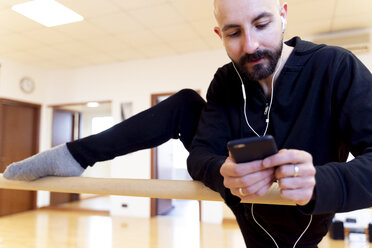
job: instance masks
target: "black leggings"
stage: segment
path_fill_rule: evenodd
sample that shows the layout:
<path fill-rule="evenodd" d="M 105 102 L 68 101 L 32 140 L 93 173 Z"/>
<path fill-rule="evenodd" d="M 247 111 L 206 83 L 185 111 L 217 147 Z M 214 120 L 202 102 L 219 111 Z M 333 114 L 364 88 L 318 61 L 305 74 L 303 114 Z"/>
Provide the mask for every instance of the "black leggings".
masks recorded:
<path fill-rule="evenodd" d="M 196 131 L 202 109 L 206 103 L 195 91 L 188 89 L 184 89 L 166 99 L 154 106 L 100 133 L 67 143 L 67 147 L 73 156 L 84 169 L 99 161 L 103 161 L 112 159 L 118 156 L 144 149 L 156 147 L 172 138 L 176 139 L 180 139 L 186 149 L 190 149 L 191 143 Z"/>

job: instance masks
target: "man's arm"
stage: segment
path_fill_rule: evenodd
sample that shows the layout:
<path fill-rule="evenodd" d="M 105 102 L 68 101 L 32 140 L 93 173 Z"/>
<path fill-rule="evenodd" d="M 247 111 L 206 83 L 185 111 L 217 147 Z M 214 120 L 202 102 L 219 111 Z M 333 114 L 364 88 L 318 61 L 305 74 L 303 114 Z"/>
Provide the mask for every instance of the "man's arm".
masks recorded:
<path fill-rule="evenodd" d="M 211 83 L 207 93 L 207 102 L 202 112 L 196 136 L 193 141 L 189 156 L 187 160 L 188 170 L 193 179 L 201 181 L 207 186 L 220 193 L 223 198 L 229 203 L 232 199 L 239 202 L 239 198 L 234 199 L 229 190 L 224 187 L 223 182 L 223 178 L 219 171 L 228 156 L 227 142 L 233 138 L 230 115 L 228 109 L 228 104 L 237 99 L 232 101 L 230 92 L 234 90 L 234 83 L 230 81 L 228 87 L 224 81 L 226 71 L 222 67 L 216 73 Z"/>
<path fill-rule="evenodd" d="M 304 212 L 317 214 L 333 212 L 344 212 L 368 207 L 372 206 L 372 76 L 368 69 L 353 55 L 346 52 L 340 61 L 339 67 L 334 70 L 332 86 L 333 98 L 332 100 L 333 104 L 334 124 L 331 128 L 336 131 L 344 144 L 344 148 L 352 153 L 356 158 L 349 162 L 332 162 L 316 167 L 315 201 L 302 208 Z"/>
<path fill-rule="evenodd" d="M 231 69 L 232 75 L 228 75 L 229 70 L 225 70 L 229 65 L 218 71 L 215 76 L 208 90 L 207 97 L 207 103 L 202 113 L 198 128 L 197 134 L 193 141 L 188 160 L 188 170 L 193 179 L 201 181 L 207 186 L 216 191 L 218 191 L 225 200 L 227 204 L 232 205 L 239 202 L 242 197 L 239 193 L 239 188 L 241 187 L 248 191 L 252 190 L 250 197 L 260 196 L 271 186 L 273 179 L 273 169 L 267 169 L 256 167 L 253 170 L 249 163 L 241 164 L 236 164 L 232 159 L 228 158 L 227 142 L 241 137 L 241 115 L 240 111 L 242 106 L 241 89 L 239 78 L 236 77 L 236 73 Z M 244 199 L 249 197 L 247 195 Z"/>
<path fill-rule="evenodd" d="M 226 190 L 223 185 L 223 178 L 220 172 L 220 167 L 225 161 L 228 155 L 226 144 L 229 139 L 229 129 L 224 111 L 219 107 L 209 102 L 208 101 L 202 113 L 196 137 L 194 138 L 192 147 L 190 151 L 190 154 L 187 160 L 188 170 L 192 178 L 203 182 L 207 186 L 220 193 L 223 198 L 226 199 Z"/>

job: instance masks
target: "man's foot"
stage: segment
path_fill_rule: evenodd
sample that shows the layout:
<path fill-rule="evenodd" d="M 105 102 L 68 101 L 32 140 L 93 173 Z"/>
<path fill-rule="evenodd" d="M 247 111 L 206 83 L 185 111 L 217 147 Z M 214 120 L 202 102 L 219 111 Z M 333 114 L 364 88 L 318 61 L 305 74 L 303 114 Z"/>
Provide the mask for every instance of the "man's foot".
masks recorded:
<path fill-rule="evenodd" d="M 21 161 L 10 164 L 6 169 L 3 175 L 6 179 L 24 180 L 31 181 L 42 177 L 49 176 L 79 176 L 83 173 L 84 169 L 73 157 L 65 144 L 58 146 L 25 159 Z"/>

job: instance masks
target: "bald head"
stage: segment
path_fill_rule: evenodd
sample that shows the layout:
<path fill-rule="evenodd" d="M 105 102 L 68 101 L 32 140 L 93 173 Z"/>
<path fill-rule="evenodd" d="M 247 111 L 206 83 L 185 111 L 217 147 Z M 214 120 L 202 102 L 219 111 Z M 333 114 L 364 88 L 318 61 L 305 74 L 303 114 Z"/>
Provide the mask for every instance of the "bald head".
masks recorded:
<path fill-rule="evenodd" d="M 217 21 L 218 23 L 218 19 L 221 13 L 221 7 L 223 10 L 223 6 L 228 2 L 230 2 L 230 3 L 234 1 L 244 2 L 247 4 L 244 4 L 248 7 L 250 6 L 250 2 L 254 2 L 255 1 L 245 0 L 214 0 L 214 14 Z M 257 0 L 260 1 L 266 1 L 270 4 L 273 4 L 277 9 L 279 13 L 280 11 L 280 0 Z M 254 5 L 253 3 L 252 5 Z"/>
<path fill-rule="evenodd" d="M 223 1 L 227 1 L 225 0 L 214 0 L 214 6 L 216 7 L 217 2 Z M 273 0 L 273 2 L 276 2 L 277 6 L 280 6 L 280 1 L 278 0 Z"/>

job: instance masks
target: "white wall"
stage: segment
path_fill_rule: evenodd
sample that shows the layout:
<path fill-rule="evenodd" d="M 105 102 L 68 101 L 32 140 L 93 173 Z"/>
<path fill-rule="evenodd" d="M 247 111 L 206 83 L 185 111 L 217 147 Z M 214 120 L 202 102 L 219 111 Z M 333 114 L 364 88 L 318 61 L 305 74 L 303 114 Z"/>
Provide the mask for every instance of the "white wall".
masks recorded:
<path fill-rule="evenodd" d="M 40 104 L 43 103 L 45 92 L 46 92 L 45 85 L 46 84 L 45 77 L 47 75 L 47 71 L 39 68 L 19 63 L 0 57 L 0 62 L 1 66 L 0 71 L 0 97 L 1 97 Z M 19 84 L 21 78 L 26 76 L 33 78 L 35 82 L 36 86 L 34 92 L 30 94 L 23 93 L 20 89 Z"/>
<path fill-rule="evenodd" d="M 48 91 L 50 92 L 46 100 L 49 103 L 57 103 L 69 101 L 104 100 L 109 98 L 121 101 L 133 101 L 134 113 L 147 108 L 150 106 L 150 94 L 161 92 L 177 91 L 186 87 L 200 89 L 205 92 L 217 67 L 222 65 L 228 61 L 224 51 L 217 51 L 198 53 L 157 59 L 133 61 L 133 62 L 83 68 L 75 70 L 59 71 L 49 72 L 49 79 L 53 88 Z"/>

